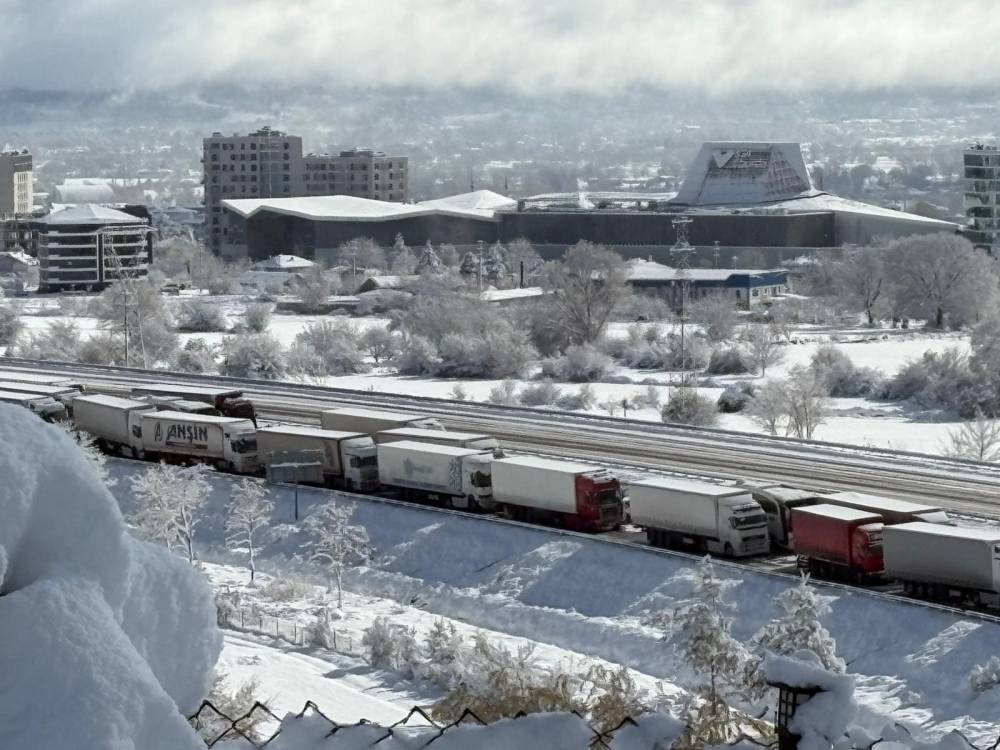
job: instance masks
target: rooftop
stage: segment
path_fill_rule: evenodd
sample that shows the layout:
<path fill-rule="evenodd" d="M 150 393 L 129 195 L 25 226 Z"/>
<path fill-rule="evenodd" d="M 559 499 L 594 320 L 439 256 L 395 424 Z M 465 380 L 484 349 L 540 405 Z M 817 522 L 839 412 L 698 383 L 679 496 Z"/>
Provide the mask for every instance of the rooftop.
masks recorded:
<path fill-rule="evenodd" d="M 870 519 L 874 522 L 881 522 L 881 517 L 876 513 L 847 507 L 828 504 L 817 504 L 819 505 L 802 506 L 795 508 L 796 512 L 806 513 L 823 516 L 845 521 L 858 521 L 866 519 Z"/>
<path fill-rule="evenodd" d="M 626 277 L 628 281 L 671 281 L 685 278 L 690 281 L 725 281 L 734 276 L 758 276 L 776 272 L 772 270 L 748 269 L 713 269 L 691 268 L 683 270 L 650 260 L 638 259 L 633 259 L 627 262 Z"/>
<path fill-rule="evenodd" d="M 668 477 L 652 477 L 628 483 L 632 487 L 646 487 L 664 489 L 704 496 L 715 497 L 722 497 L 744 495 L 750 495 L 750 488 L 738 486 L 724 485 L 705 481 Z"/>
<path fill-rule="evenodd" d="M 95 204 L 90 203 L 63 209 L 52 213 L 40 220 L 47 225 L 98 225 L 121 224 L 144 224 L 144 220 L 127 213 Z"/>

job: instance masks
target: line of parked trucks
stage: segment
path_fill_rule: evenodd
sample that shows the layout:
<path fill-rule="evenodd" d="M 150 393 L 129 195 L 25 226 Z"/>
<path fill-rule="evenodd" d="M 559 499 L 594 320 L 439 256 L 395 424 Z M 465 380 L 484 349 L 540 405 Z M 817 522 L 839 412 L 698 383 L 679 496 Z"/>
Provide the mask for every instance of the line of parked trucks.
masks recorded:
<path fill-rule="evenodd" d="M 643 530 L 650 545 L 739 557 L 763 555 L 775 548 L 793 551 L 799 566 L 818 577 L 864 583 L 899 581 L 910 596 L 977 606 L 1000 607 L 1000 528 L 955 526 L 941 508 L 854 492 L 818 492 L 754 480 L 732 485 L 672 477 L 656 477 L 628 482 L 626 498 L 621 481 L 606 468 L 585 462 L 506 454 L 493 436 L 445 430 L 434 417 L 369 408 L 334 408 L 321 413 L 319 427 L 284 424 L 259 426 L 252 402 L 237 390 L 170 384 L 146 384 L 132 388 L 128 397 L 86 393 L 82 385 L 62 378 L 0 368 L 0 402 L 19 403 L 51 421 L 71 419 L 77 429 L 90 433 L 105 452 L 139 459 L 206 462 L 222 470 L 243 474 L 271 473 L 276 467 L 309 466 L 314 481 L 355 492 L 392 491 L 404 499 L 436 503 L 447 507 L 502 513 L 517 520 L 555 524 L 575 530 L 605 533 L 628 521 Z"/>

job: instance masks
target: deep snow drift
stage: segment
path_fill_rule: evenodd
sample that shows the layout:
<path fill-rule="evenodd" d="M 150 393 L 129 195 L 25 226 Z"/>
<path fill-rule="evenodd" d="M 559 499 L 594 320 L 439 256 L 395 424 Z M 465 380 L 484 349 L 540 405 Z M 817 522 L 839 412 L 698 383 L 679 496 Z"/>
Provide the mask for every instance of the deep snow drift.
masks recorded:
<path fill-rule="evenodd" d="M 69 435 L 21 407 L 0 405 L 0 642 L 0 746 L 60 748 L 102 747 L 154 749 L 204 747 L 185 719 L 207 694 L 221 645 L 211 591 L 200 574 L 162 548 L 129 537 L 118 506 Z"/>

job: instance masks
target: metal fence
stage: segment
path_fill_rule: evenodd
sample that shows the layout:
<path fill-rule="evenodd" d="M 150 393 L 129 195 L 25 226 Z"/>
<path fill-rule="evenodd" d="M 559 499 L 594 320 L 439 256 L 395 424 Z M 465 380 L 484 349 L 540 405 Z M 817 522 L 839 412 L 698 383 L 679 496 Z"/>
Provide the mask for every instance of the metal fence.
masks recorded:
<path fill-rule="evenodd" d="M 309 642 L 309 626 L 263 613 L 258 608 L 234 607 L 226 610 L 219 610 L 219 624 L 229 629 L 273 637 L 297 646 L 321 645 Z M 361 647 L 352 634 L 343 631 L 339 631 L 331 626 L 330 630 L 331 640 L 325 646 L 333 651 L 347 655 L 360 656 L 360 651 L 354 651 L 355 645 Z"/>

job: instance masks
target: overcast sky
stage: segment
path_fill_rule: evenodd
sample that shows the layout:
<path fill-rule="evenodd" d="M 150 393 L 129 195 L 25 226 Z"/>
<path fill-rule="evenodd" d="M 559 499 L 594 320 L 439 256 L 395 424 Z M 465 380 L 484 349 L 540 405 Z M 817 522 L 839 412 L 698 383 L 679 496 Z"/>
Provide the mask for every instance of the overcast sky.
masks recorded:
<path fill-rule="evenodd" d="M 265 81 L 337 85 L 500 86 L 526 93 L 578 91 L 613 94 L 633 84 L 706 90 L 719 94 L 746 88 L 809 91 L 994 84 L 1000 83 L 1000 15 L 993 0 L 0 0 L 0 85 L 66 89 L 148 88 L 192 83 Z"/>

